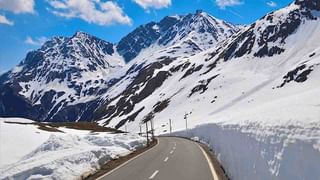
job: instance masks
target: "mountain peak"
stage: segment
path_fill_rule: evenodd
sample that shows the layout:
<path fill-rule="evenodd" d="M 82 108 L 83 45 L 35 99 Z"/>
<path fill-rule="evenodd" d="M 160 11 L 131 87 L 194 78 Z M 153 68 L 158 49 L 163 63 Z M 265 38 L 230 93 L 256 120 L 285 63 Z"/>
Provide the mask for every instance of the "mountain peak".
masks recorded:
<path fill-rule="evenodd" d="M 202 9 L 198 9 L 197 11 L 196 9 L 196 14 L 200 14 L 204 12 L 203 11 Z"/>
<path fill-rule="evenodd" d="M 76 31 L 72 37 L 71 38 L 71 39 L 76 38 L 84 38 L 93 37 L 93 36 L 85 32 L 81 31 Z"/>
<path fill-rule="evenodd" d="M 33 118 L 38 119 L 44 119 L 48 120 L 54 116 L 56 112 L 68 104 L 70 105 L 77 100 L 90 101 L 89 97 L 94 98 L 95 94 L 99 93 L 99 89 L 109 85 L 107 80 L 113 72 L 117 72 L 124 64 L 123 59 L 116 53 L 114 53 L 114 45 L 84 32 L 78 31 L 71 37 L 53 37 L 37 50 L 29 52 L 19 66 L 14 69 L 0 78 L 0 83 L 5 81 L 9 85 L 14 84 L 16 88 L 14 93 L 18 94 L 24 98 L 21 102 L 27 104 L 24 111 L 29 113 L 28 109 L 31 102 L 34 105 L 45 104 L 45 106 L 41 106 L 41 116 L 37 113 L 33 114 Z M 77 117 L 72 116 L 71 119 L 76 119 Z M 0 96 L 0 105 L 1 103 L 1 94 Z"/>
<path fill-rule="evenodd" d="M 183 44 L 192 44 L 196 45 L 198 50 L 204 50 L 214 46 L 218 42 L 228 37 L 239 30 L 239 28 L 235 26 L 214 17 L 201 10 L 197 10 L 194 14 L 190 13 L 186 15 L 165 16 L 160 22 L 153 22 L 140 26 L 131 33 L 121 39 L 117 46 L 117 50 L 124 58 L 128 62 L 134 58 L 145 48 L 147 48 L 153 45 L 168 46 L 176 45 L 180 46 Z M 192 46 L 186 45 L 190 48 Z"/>

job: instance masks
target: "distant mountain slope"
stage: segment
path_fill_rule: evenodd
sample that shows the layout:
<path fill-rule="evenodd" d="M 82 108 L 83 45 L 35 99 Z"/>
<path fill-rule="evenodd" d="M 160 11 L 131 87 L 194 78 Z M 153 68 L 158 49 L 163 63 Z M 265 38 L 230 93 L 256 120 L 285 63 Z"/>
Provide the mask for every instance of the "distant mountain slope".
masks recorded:
<path fill-rule="evenodd" d="M 16 68 L 1 76 L 0 81 L 1 85 L 0 114 L 15 116 L 25 116 L 31 118 L 45 120 L 50 120 L 61 108 L 75 104 L 88 102 L 96 97 L 100 89 L 108 84 L 112 73 L 117 71 L 124 66 L 124 62 L 121 56 L 119 56 L 115 50 L 114 45 L 83 32 L 78 32 L 69 38 L 65 37 L 55 37 L 48 41 L 39 49 L 28 53 L 26 57 Z"/>
<path fill-rule="evenodd" d="M 0 87 L 1 91 L 0 102 L 0 116 L 16 116 L 48 121 L 60 121 L 91 120 L 95 117 L 93 112 L 105 101 L 104 99 L 109 88 L 113 89 L 119 85 L 111 86 L 117 82 L 123 82 L 123 80 L 133 80 L 136 74 L 141 68 L 158 59 L 162 59 L 163 54 L 172 58 L 192 56 L 210 47 L 225 39 L 233 33 L 239 30 L 237 27 L 217 19 L 203 12 L 198 11 L 196 14 L 189 14 L 185 16 L 170 16 L 166 17 L 158 23 L 153 22 L 139 27 L 127 36 L 122 39 L 116 46 L 110 43 L 97 38 L 83 32 L 78 32 L 70 38 L 66 37 L 54 37 L 43 45 L 40 49 L 28 53 L 26 57 L 17 67 L 0 77 Z M 132 60 L 125 68 L 123 58 L 127 61 Z"/>
<path fill-rule="evenodd" d="M 141 51 L 151 46 L 163 46 L 162 48 L 180 43 L 191 43 L 195 45 L 198 49 L 205 50 L 211 47 L 213 47 L 219 42 L 220 42 L 239 30 L 239 28 L 232 24 L 228 23 L 209 15 L 199 10 L 194 14 L 190 14 L 183 16 L 168 16 L 162 19 L 159 23 L 153 22 L 140 26 L 135 30 L 120 40 L 117 46 L 118 53 L 123 56 L 127 62 L 138 56 Z"/>
<path fill-rule="evenodd" d="M 296 93 L 302 93 L 306 90 L 316 88 L 318 83 L 316 76 L 319 72 L 319 54 L 320 44 L 316 37 L 320 36 L 319 15 L 318 5 L 314 5 L 312 1 L 297 1 L 284 8 L 269 14 L 224 41 L 220 42 L 216 47 L 187 56 L 179 55 L 174 56 L 166 51 L 152 52 L 150 57 L 140 56 L 133 60 L 141 63 L 141 69 L 128 79 L 124 79 L 118 82 L 127 85 L 119 90 L 120 85 L 116 84 L 105 94 L 101 105 L 95 113 L 95 119 L 103 119 L 99 122 L 119 128 L 128 122 L 133 130 L 137 130 L 140 122 L 151 118 L 155 119 L 156 126 L 160 126 L 170 118 L 177 119 L 178 127 L 182 128 L 184 123 L 180 123 L 184 116 L 185 112 L 192 112 L 192 123 L 196 124 L 201 119 L 223 114 L 232 110 L 236 111 L 260 105 L 265 102 L 273 101 L 284 95 L 290 96 Z M 139 63 L 134 65 L 138 67 Z"/>
<path fill-rule="evenodd" d="M 201 11 L 183 16 L 168 16 L 158 23 L 153 22 L 139 27 L 119 42 L 116 46 L 82 32 L 78 32 L 71 38 L 54 38 L 37 51 L 29 53 L 24 61 L 14 69 L 0 78 L 1 83 L 0 112 L 1 116 L 19 116 L 48 121 L 60 121 L 97 120 L 106 125 L 120 128 L 126 123 L 134 121 L 134 129 L 140 122 L 150 118 L 161 119 L 168 116 L 168 112 L 176 117 L 184 116 L 185 111 L 192 111 L 200 116 L 204 114 L 203 110 L 210 111 L 210 115 L 218 114 L 245 102 L 251 102 L 254 94 L 266 90 L 270 100 L 277 96 L 278 91 L 287 87 L 294 86 L 304 87 L 305 81 L 314 81 L 308 79 L 318 72 L 319 43 L 315 40 L 319 33 L 319 12 L 318 5 L 312 1 L 297 1 L 282 9 L 268 14 L 252 24 L 241 29 L 217 19 Z M 126 52 L 134 52 L 127 60 L 132 59 L 124 66 L 122 59 L 126 59 Z M 255 103 L 244 103 L 242 108 Z M 125 44 L 133 47 L 121 46 Z M 132 47 L 137 48 L 133 51 Z"/>

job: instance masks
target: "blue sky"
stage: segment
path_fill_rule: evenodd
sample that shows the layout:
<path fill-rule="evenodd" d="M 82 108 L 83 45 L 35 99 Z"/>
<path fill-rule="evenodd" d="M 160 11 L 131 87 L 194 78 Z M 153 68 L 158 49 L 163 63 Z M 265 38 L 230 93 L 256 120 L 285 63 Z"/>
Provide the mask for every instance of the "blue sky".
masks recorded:
<path fill-rule="evenodd" d="M 70 36 L 79 30 L 86 32 L 108 41 L 116 43 L 125 35 L 140 25 L 153 21 L 159 21 L 165 16 L 169 15 L 193 13 L 198 9 L 201 9 L 216 17 L 235 24 L 250 24 L 267 13 L 285 6 L 293 1 L 290 0 L 191 0 L 88 0 L 0 0 L 0 74 L 5 71 L 10 69 L 19 63 L 25 56 L 28 51 L 39 48 L 41 44 L 47 39 L 54 36 Z"/>

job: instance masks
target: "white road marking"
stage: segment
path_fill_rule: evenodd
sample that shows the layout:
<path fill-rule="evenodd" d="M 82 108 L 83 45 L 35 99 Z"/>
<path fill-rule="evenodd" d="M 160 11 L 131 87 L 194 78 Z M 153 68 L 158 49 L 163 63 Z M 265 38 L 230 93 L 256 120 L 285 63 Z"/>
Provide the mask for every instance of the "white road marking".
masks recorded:
<path fill-rule="evenodd" d="M 170 154 L 173 154 L 174 150 L 172 150 L 171 149 Z"/>
<path fill-rule="evenodd" d="M 173 147 L 173 150 L 177 149 L 175 148 L 177 147 Z"/>
<path fill-rule="evenodd" d="M 164 162 L 167 162 L 169 158 L 170 157 L 166 157 L 164 160 Z"/>
<path fill-rule="evenodd" d="M 156 170 L 149 178 L 149 179 L 153 179 L 157 174 L 159 171 L 160 170 Z"/>
<path fill-rule="evenodd" d="M 125 162 L 119 166 L 105 174 L 97 178 L 96 180 L 100 180 L 105 177 L 109 175 L 115 171 L 126 165 L 130 162 L 138 158 L 143 155 L 152 150 L 157 146 L 159 145 L 160 141 L 160 139 L 157 139 L 157 144 L 153 147 L 142 153 L 136 156 Z"/>
<path fill-rule="evenodd" d="M 213 180 L 219 180 L 219 178 L 215 170 L 209 157 L 207 154 L 199 144 L 197 144 L 201 150 L 205 157 L 207 161 L 213 178 Z"/>
<path fill-rule="evenodd" d="M 176 142 L 175 141 L 174 146 L 176 146 Z"/>

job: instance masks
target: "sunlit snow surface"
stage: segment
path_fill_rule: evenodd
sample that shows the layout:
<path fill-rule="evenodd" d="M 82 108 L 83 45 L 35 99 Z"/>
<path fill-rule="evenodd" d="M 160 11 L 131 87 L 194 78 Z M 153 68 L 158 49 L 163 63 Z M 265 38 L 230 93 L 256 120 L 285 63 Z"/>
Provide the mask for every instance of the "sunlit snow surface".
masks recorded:
<path fill-rule="evenodd" d="M 5 121 L 18 122 L 33 122 L 25 119 L 12 118 L 8 119 L 0 118 L 0 179 L 32 179 L 36 178 L 45 179 L 75 179 L 86 176 L 100 168 L 100 165 L 114 158 L 128 154 L 132 151 L 145 144 L 145 139 L 135 134 L 114 134 L 102 132 L 98 133 L 91 133 L 88 131 L 77 130 L 64 128 L 58 128 L 63 132 L 49 132 L 38 129 L 36 125 L 25 125 L 4 123 Z"/>

